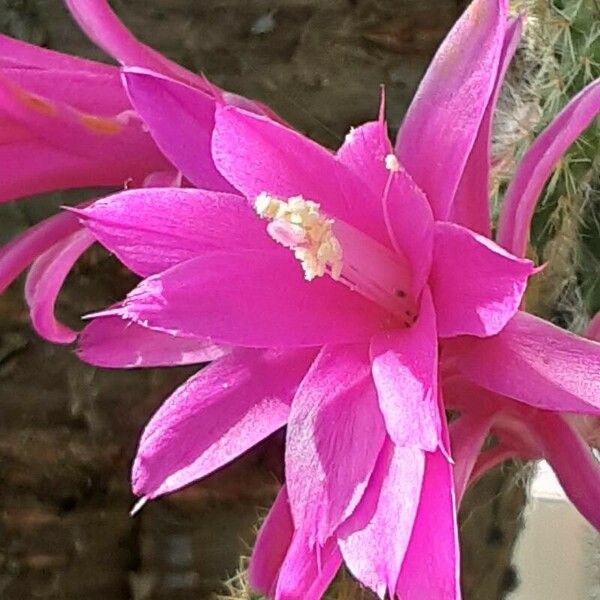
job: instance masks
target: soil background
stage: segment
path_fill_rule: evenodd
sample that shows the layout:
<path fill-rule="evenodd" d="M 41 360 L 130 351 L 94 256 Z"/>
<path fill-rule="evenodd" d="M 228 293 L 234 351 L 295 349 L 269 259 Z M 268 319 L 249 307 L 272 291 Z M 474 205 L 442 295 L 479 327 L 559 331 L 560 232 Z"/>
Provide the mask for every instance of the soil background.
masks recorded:
<path fill-rule="evenodd" d="M 20 282 L 0 298 L 0 598 L 7 600 L 47 599 L 80 600 L 204 599 L 224 592 L 222 582 L 235 574 L 241 555 L 248 555 L 255 524 L 276 493 L 282 439 L 275 437 L 221 472 L 179 494 L 153 502 L 133 519 L 127 515 L 134 501 L 128 486 L 128 472 L 141 428 L 166 395 L 195 370 L 188 368 L 136 371 L 103 371 L 79 363 L 71 347 L 56 347 L 39 340 L 30 329 Z M 388 122 L 393 134 L 435 49 L 464 6 L 455 0 L 123 0 L 112 4 L 126 23 L 142 40 L 194 71 L 201 71 L 223 88 L 264 101 L 300 130 L 330 147 L 338 146 L 351 126 L 376 117 L 381 84 L 385 84 Z M 525 494 L 512 465 L 486 477 L 467 497 L 462 515 L 463 583 L 466 600 L 497 600 L 519 582 L 509 561 Z M 81 34 L 59 0 L 0 0 L 0 32 L 37 44 L 86 57 L 110 61 Z M 57 305 L 60 316 L 76 326 L 80 314 L 100 308 L 122 296 L 135 281 L 109 256 L 93 248 L 75 268 Z M 28 226 L 53 212 L 57 206 L 90 197 L 90 190 L 40 197 L 0 207 L 0 242 L 4 242 Z"/>

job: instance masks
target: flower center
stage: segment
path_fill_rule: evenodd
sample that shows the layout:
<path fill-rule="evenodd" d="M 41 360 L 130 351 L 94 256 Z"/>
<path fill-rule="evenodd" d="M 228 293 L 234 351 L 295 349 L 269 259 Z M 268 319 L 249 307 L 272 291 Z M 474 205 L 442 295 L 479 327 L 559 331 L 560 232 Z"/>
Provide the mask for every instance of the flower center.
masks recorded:
<path fill-rule="evenodd" d="M 267 231 L 275 241 L 294 252 L 294 256 L 301 264 L 307 281 L 327 275 L 381 306 L 399 318 L 400 324 L 410 327 L 416 319 L 416 300 L 412 288 L 412 278 L 410 266 L 405 256 L 395 253 L 362 232 L 342 221 L 333 219 L 323 214 L 318 203 L 296 195 L 285 200 L 263 192 L 256 198 L 254 206 L 256 213 L 262 218 L 268 220 Z"/>

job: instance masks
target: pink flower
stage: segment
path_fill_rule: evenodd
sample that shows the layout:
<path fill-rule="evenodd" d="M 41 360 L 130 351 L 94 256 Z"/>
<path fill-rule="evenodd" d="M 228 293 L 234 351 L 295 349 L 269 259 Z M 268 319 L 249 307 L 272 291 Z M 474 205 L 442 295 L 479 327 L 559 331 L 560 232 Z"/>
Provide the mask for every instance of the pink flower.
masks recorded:
<path fill-rule="evenodd" d="M 160 151 L 133 107 L 129 89 L 118 68 L 46 50 L 0 35 L 0 203 L 38 193 L 84 187 L 130 187 L 172 185 L 178 178 L 177 172 Z M 192 183 L 208 189 L 231 190 L 230 186 L 214 167 L 210 152 L 210 141 L 216 101 L 243 106 L 259 112 L 272 113 L 260 105 L 220 90 L 201 77 L 188 72 L 137 41 L 122 25 L 104 0 L 91 0 L 87 2 L 67 2 L 70 10 L 90 38 L 123 65 L 135 65 L 142 81 L 145 68 L 152 68 L 156 73 L 175 78 L 194 91 L 196 117 L 193 130 L 195 153 L 193 163 L 186 171 Z M 82 230 L 77 218 L 68 212 L 53 217 L 25 232 L 0 251 L 0 293 L 27 267 L 34 265 L 28 278 L 26 294 L 34 327 L 41 336 L 56 343 L 70 343 L 77 337 L 75 332 L 55 320 L 53 306 L 63 281 L 74 263 L 94 241 L 88 232 Z"/>
<path fill-rule="evenodd" d="M 480 416 L 477 404 L 452 395 L 452 377 L 463 392 L 471 385 L 496 416 L 506 403 L 516 406 L 511 424 L 538 414 L 558 432 L 562 426 L 551 411 L 597 414 L 600 407 L 600 347 L 518 311 L 533 265 L 521 257 L 535 201 L 555 162 L 600 108 L 599 85 L 594 83 L 570 104 L 527 153 L 509 191 L 498 239 L 505 249 L 491 241 L 487 201 L 491 120 L 500 84 L 520 35 L 520 20 L 507 23 L 505 0 L 475 0 L 445 41 L 421 85 L 392 150 L 382 117 L 353 130 L 335 155 L 278 122 L 263 109 L 215 91 L 207 107 L 207 86 L 132 39 L 102 2 L 70 3 L 74 14 L 97 41 L 125 64 L 123 76 L 130 101 L 168 162 L 198 189 L 169 187 L 128 190 L 74 211 L 90 233 L 144 280 L 118 305 L 99 313 L 82 334 L 79 351 L 84 360 L 104 366 L 125 367 L 214 362 L 179 388 L 155 415 L 143 434 L 133 470 L 134 491 L 145 500 L 179 489 L 223 466 L 286 424 L 286 482 L 258 538 L 251 566 L 251 582 L 258 590 L 281 599 L 319 599 L 343 560 L 359 580 L 383 597 L 458 599 L 459 591 L 454 477 L 461 493 L 490 424 Z M 441 393 L 462 413 L 453 429 L 459 468 L 453 473 Z M 28 296 L 44 298 L 59 277 L 33 277 Z M 504 427 L 506 443 L 533 453 L 509 427 Z M 40 273 L 57 257 L 40 258 Z M 439 386 L 438 355 L 444 368 L 443 386 Z M 588 384 L 577 380 L 582 369 L 589 375 Z"/>
<path fill-rule="evenodd" d="M 251 568 L 251 581 L 257 589 L 280 598 L 319 598 L 343 559 L 358 579 L 382 596 L 457 598 L 459 593 L 454 491 L 437 372 L 438 340 L 464 339 L 480 342 L 503 335 L 518 309 L 532 266 L 464 226 L 488 233 L 487 190 L 490 121 L 499 86 L 518 37 L 520 22 L 507 23 L 505 2 L 478 0 L 458 23 L 434 61 L 403 124 L 394 156 L 381 119 L 355 129 L 335 156 L 281 124 L 244 110 L 218 104 L 211 149 L 216 168 L 240 194 L 197 190 L 132 190 L 95 203 L 79 213 L 90 232 L 144 280 L 121 304 L 99 314 L 83 333 L 79 354 L 87 361 L 111 367 L 198 362 L 189 349 L 224 355 L 177 390 L 153 418 L 143 434 L 133 473 L 135 492 L 147 500 L 180 488 L 224 465 L 287 423 L 286 484 L 259 536 Z M 185 174 L 195 154 L 186 143 L 178 143 L 194 121 L 192 96 L 195 92 L 176 80 L 128 69 L 129 90 L 138 111 L 169 158 Z M 457 344 L 456 361 L 463 361 Z"/>

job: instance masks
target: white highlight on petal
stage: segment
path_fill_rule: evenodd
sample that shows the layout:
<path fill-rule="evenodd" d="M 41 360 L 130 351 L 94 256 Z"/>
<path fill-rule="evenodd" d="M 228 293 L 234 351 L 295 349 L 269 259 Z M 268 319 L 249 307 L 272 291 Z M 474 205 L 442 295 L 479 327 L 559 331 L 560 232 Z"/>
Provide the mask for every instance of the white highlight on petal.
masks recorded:
<path fill-rule="evenodd" d="M 386 169 L 392 172 L 398 172 L 400 169 L 400 164 L 397 157 L 393 154 L 388 154 L 385 158 L 385 165 Z"/>
<path fill-rule="evenodd" d="M 262 218 L 269 220 L 267 231 L 274 240 L 294 252 L 296 259 L 300 261 L 307 281 L 328 274 L 335 280 L 340 279 L 343 263 L 343 253 L 342 248 L 332 229 L 335 220 L 327 218 L 321 213 L 319 204 L 299 196 L 290 197 L 286 200 L 280 199 L 263 192 L 256 198 L 254 206 L 256 213 Z"/>

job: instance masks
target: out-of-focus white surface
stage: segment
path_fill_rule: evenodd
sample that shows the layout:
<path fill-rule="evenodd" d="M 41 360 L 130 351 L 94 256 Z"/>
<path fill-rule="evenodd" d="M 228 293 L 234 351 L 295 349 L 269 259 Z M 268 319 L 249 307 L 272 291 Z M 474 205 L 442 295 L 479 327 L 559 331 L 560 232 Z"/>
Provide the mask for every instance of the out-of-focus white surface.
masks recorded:
<path fill-rule="evenodd" d="M 600 536 L 577 511 L 570 503 L 548 464 L 541 460 L 532 483 L 530 501 L 525 511 L 525 527 L 518 540 L 514 558 L 520 582 L 518 588 L 507 596 L 508 600 L 600 600 Z"/>

